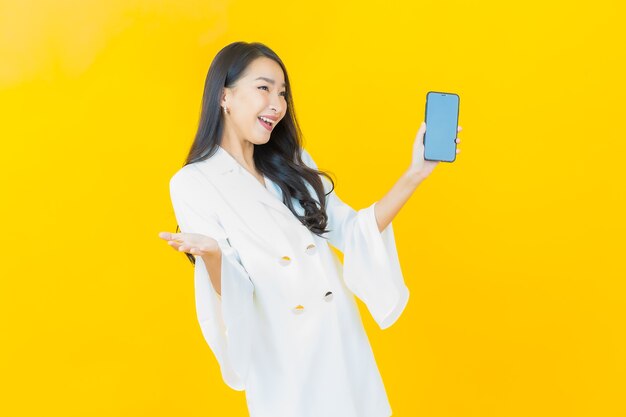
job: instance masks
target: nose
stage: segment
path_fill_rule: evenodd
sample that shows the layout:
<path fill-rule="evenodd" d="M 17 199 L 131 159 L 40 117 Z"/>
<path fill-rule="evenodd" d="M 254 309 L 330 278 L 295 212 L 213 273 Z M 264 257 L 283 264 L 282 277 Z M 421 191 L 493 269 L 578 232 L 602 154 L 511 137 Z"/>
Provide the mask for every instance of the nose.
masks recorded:
<path fill-rule="evenodd" d="M 282 112 L 282 107 L 281 98 L 276 98 L 278 99 L 272 99 L 272 100 L 270 104 L 270 109 L 274 110 L 277 114 L 281 114 Z"/>

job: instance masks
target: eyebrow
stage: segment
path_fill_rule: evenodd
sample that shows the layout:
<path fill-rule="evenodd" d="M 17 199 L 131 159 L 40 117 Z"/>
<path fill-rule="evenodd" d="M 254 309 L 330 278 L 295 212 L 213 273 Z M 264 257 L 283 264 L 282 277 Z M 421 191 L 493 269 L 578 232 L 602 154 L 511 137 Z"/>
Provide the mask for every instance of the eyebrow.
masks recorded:
<path fill-rule="evenodd" d="M 275 84 L 275 81 L 273 79 L 265 77 L 259 77 L 254 80 L 258 80 L 260 79 L 268 82 L 273 85 Z M 282 86 L 285 87 L 285 83 L 283 83 Z"/>

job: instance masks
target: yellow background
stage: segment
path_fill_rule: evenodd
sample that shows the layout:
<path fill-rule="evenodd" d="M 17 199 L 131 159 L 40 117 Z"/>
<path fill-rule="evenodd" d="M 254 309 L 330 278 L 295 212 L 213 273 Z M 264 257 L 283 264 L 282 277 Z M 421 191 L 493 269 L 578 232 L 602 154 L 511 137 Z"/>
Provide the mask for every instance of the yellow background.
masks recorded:
<path fill-rule="evenodd" d="M 320 167 L 335 174 L 338 196 L 355 208 L 362 208 L 381 198 L 409 165 L 413 140 L 424 115 L 425 94 L 432 89 L 460 94 L 461 152 L 454 164 L 440 163 L 392 222 L 411 299 L 403 315 L 390 329 L 380 332 L 362 303 L 358 303 L 396 416 L 626 416 L 626 295 L 624 253 L 626 194 L 624 166 L 625 55 L 624 6 L 616 0 L 495 2 L 433 1 L 378 2 L 136 1 L 0 0 L 0 153 L 3 233 L 0 290 L 0 414 L 6 416 L 247 416 L 244 393 L 233 391 L 222 382 L 217 363 L 201 335 L 195 314 L 191 264 L 157 237 L 158 231 L 173 231 L 176 225 L 168 193 L 168 179 L 181 167 L 195 133 L 204 81 L 211 60 L 224 45 L 237 40 L 264 42 L 280 55 L 288 69 L 306 145 Z"/>

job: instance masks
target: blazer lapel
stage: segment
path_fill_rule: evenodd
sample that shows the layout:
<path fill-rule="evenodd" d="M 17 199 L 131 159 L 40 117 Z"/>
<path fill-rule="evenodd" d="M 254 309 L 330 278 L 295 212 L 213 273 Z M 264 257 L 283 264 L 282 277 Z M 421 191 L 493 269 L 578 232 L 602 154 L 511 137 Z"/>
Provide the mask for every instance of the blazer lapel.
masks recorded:
<path fill-rule="evenodd" d="M 224 199 L 233 213 L 237 215 L 239 221 L 245 225 L 266 247 L 270 248 L 278 246 L 283 249 L 289 248 L 289 242 L 285 240 L 281 233 L 277 233 L 273 217 L 266 211 L 269 209 L 276 210 L 286 216 L 295 219 L 292 212 L 283 204 L 281 200 L 266 188 L 249 172 L 244 168 L 225 150 L 220 145 L 215 154 L 210 158 L 198 163 L 198 167 L 208 180 L 213 184 Z"/>

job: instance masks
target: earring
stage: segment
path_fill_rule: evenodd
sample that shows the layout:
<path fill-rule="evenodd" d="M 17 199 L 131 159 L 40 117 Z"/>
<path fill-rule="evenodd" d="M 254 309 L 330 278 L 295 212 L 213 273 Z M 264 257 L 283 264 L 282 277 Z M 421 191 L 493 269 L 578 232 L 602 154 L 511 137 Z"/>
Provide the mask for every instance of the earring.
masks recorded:
<path fill-rule="evenodd" d="M 230 114 L 230 112 L 225 105 L 223 108 L 225 114 Z"/>

